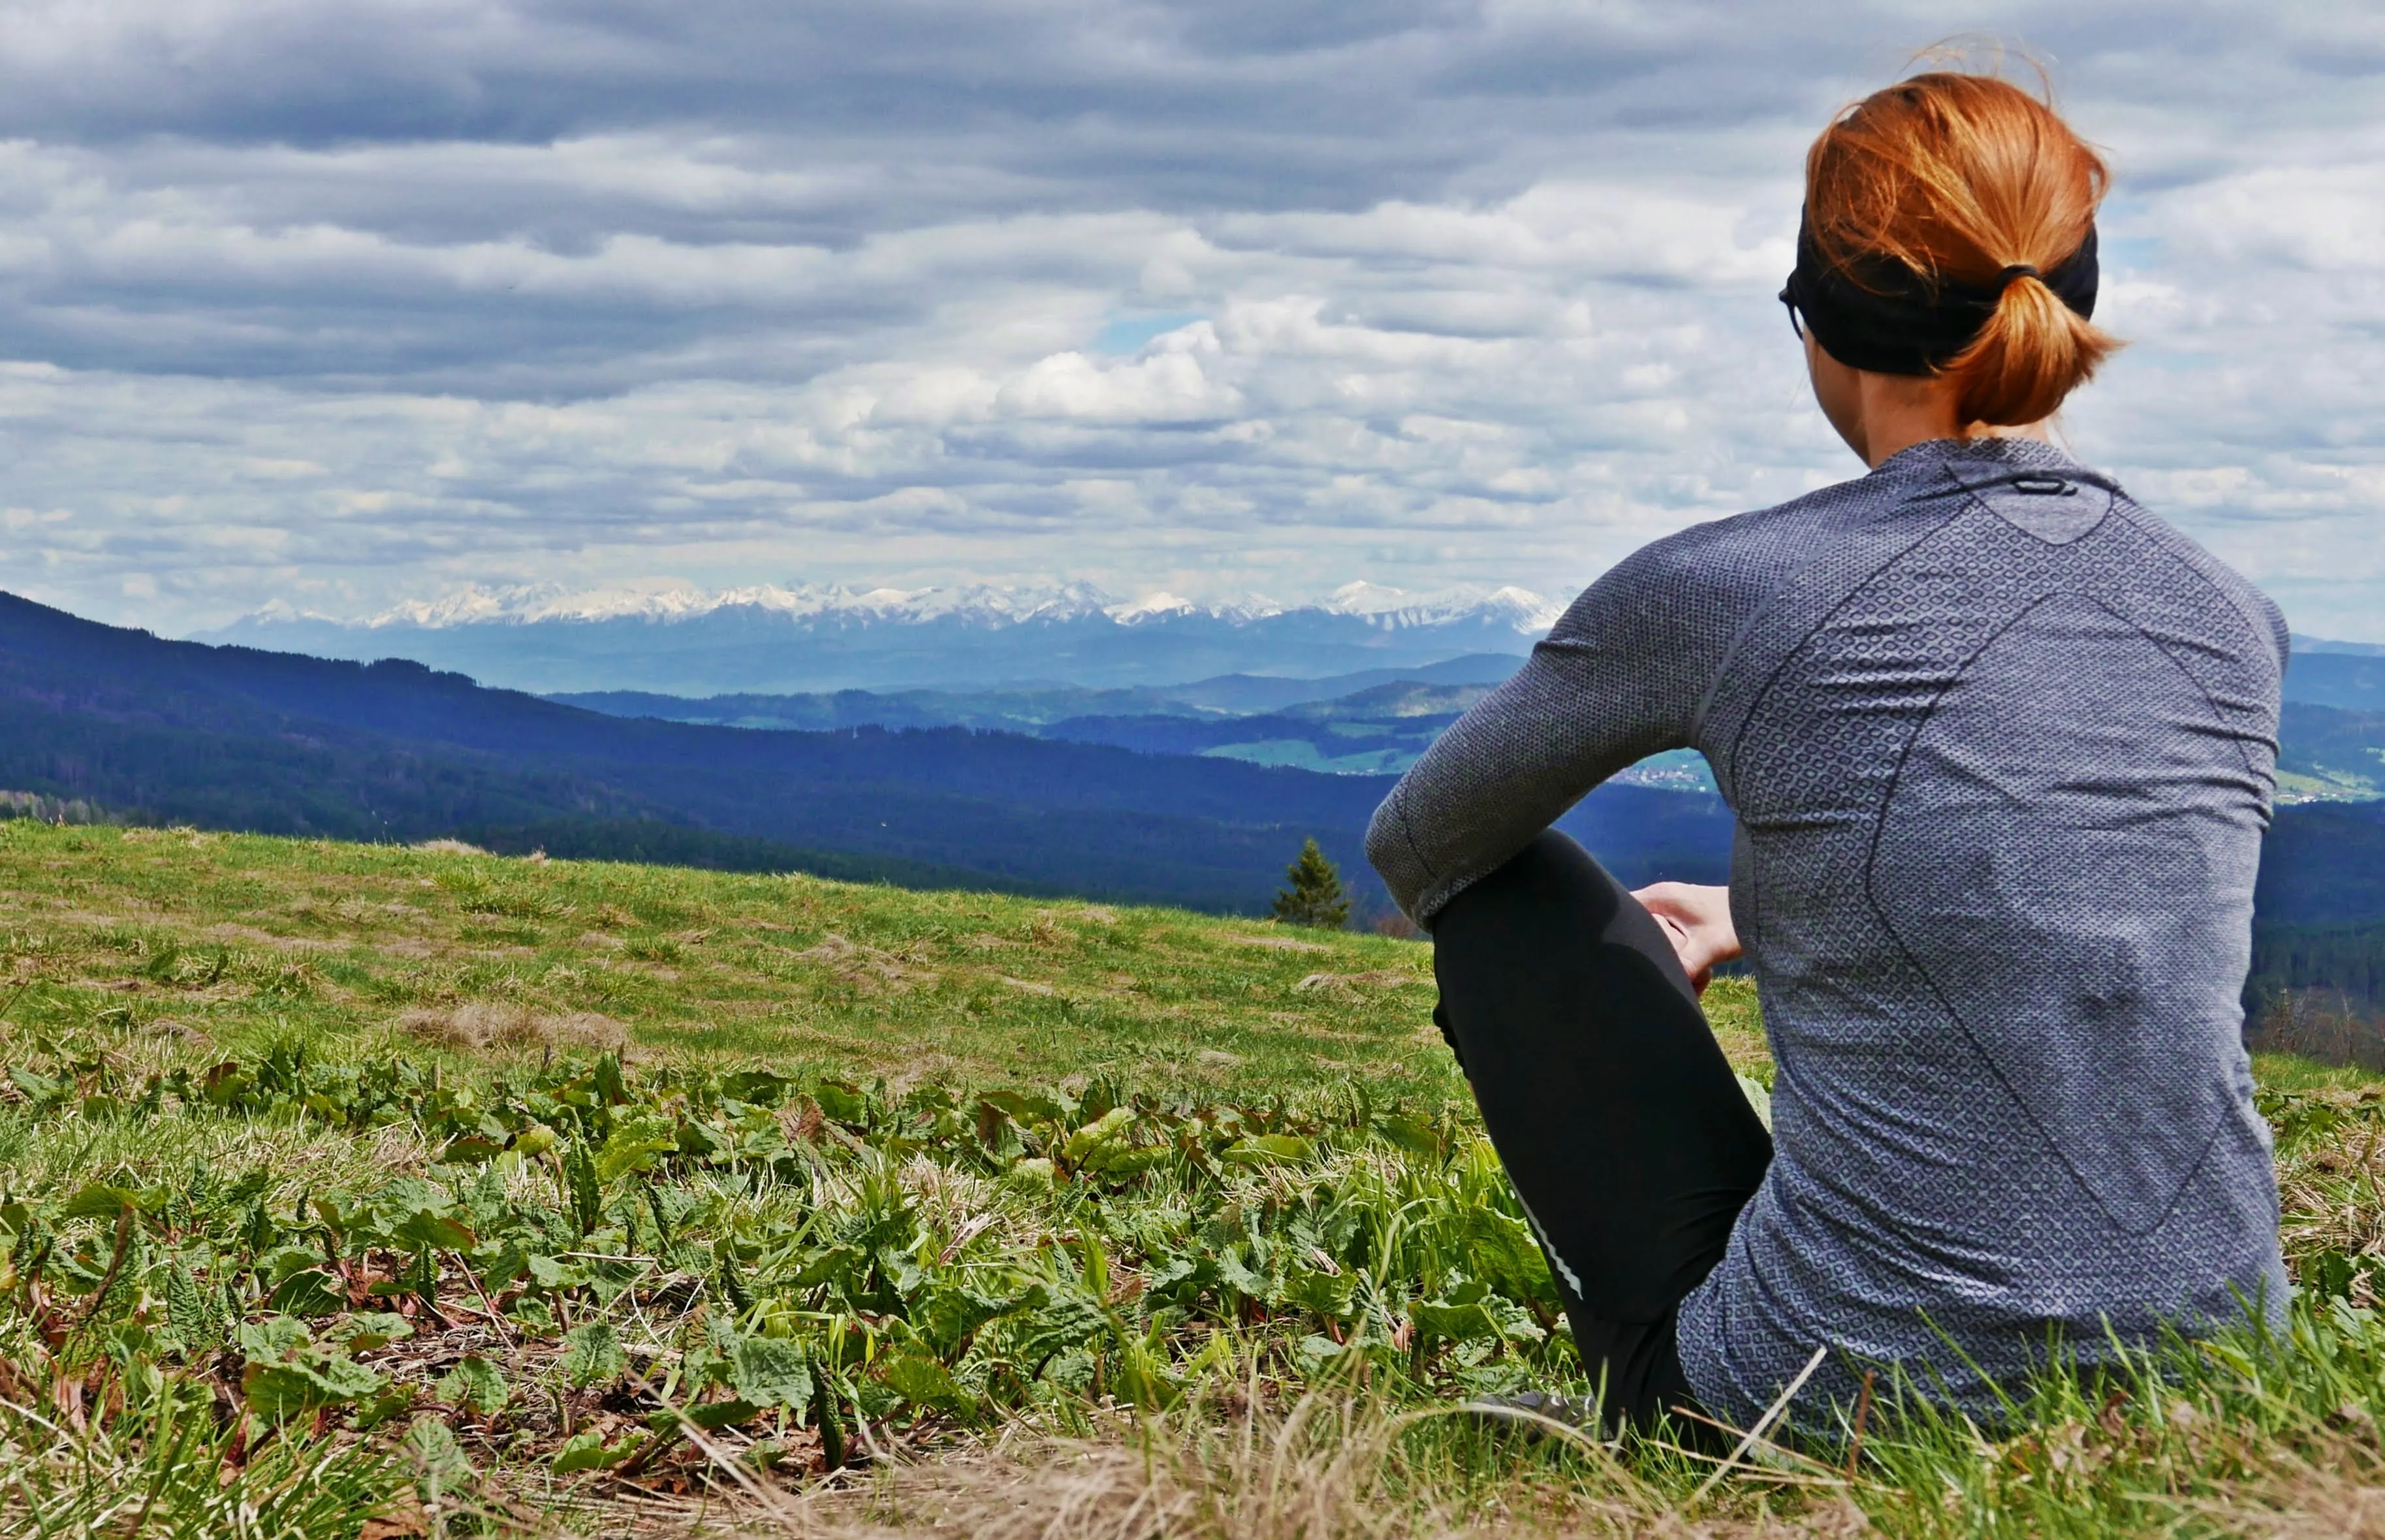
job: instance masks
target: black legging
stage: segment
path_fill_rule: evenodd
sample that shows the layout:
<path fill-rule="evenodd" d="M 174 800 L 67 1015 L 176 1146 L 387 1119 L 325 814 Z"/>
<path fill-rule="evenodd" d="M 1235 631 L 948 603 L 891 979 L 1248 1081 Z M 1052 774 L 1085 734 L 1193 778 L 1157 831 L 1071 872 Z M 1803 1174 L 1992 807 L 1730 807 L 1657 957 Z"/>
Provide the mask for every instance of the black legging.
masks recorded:
<path fill-rule="evenodd" d="M 1696 1408 L 1675 1349 L 1677 1306 L 1721 1260 L 1735 1218 L 1765 1176 L 1772 1141 L 1738 1086 L 1667 936 L 1646 910 L 1573 839 L 1549 830 L 1505 864 L 1456 895 L 1435 917 L 1432 931 L 1441 1002 L 1435 1015 L 1472 1087 L 1488 1133 L 1537 1229 L 1559 1286 L 1583 1365 L 1595 1385 L 1603 1379 L 1605 1419 L 1647 1428 L 1669 1407 Z"/>

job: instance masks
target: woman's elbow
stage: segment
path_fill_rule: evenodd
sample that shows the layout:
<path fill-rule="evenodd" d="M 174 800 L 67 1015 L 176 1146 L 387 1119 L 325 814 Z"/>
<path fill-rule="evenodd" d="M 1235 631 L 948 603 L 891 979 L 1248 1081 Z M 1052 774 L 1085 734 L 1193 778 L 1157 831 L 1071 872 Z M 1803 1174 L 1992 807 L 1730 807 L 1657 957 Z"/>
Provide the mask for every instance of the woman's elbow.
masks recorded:
<path fill-rule="evenodd" d="M 1430 878 L 1410 838 L 1395 794 L 1379 806 L 1369 822 L 1364 843 L 1365 856 L 1402 912 L 1414 919 L 1416 903 Z"/>

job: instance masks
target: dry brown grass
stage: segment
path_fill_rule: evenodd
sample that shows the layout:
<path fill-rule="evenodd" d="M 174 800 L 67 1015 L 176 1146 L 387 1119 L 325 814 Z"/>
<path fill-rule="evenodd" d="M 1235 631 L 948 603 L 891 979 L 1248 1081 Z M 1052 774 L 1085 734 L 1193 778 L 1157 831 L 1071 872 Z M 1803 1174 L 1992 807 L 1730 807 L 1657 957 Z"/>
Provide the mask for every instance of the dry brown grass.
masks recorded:
<path fill-rule="evenodd" d="M 650 1509 L 643 1516 L 660 1531 L 819 1540 L 1452 1540 L 1528 1535 L 1701 1540 L 1710 1537 L 2025 1534 L 2067 1509 L 2063 1534 L 2230 1535 L 2272 1540 L 2385 1540 L 2385 1450 L 2356 1406 L 2280 1436 L 2171 1404 L 2166 1434 L 2116 1419 L 2112 1407 L 2079 1425 L 1941 1451 L 1954 1463 L 1866 1469 L 1852 1486 L 1831 1467 L 1780 1450 L 1702 1502 L 1704 1467 L 1695 1457 L 1630 1455 L 1583 1438 L 1488 1444 L 1436 1413 L 1402 1412 L 1376 1398 L 1316 1389 L 1281 1407 L 1242 1391 L 1162 1416 L 1108 1415 L 1084 1438 L 1030 1433 L 1024 1424 L 907 1464 L 898 1445 L 874 1471 L 847 1471 L 797 1492 L 741 1471 L 713 1491 L 727 1507 Z M 2050 1510 L 2030 1489 L 2050 1477 L 2076 1487 Z"/>
<path fill-rule="evenodd" d="M 1404 1448 L 1401 1431 L 1413 1423 L 1368 1404 L 1312 1396 L 1281 1415 L 1245 1415 L 1201 1427 L 1158 1419 L 1077 1441 L 1017 1436 L 793 1492 L 754 1480 L 724 1506 L 718 1490 L 705 1509 L 657 1503 L 643 1514 L 642 1532 L 839 1540 L 1480 1540 L 1514 1536 L 1580 1537 L 1587 1540 L 1747 1540 L 1787 1535 L 1844 1540 L 1892 1533 L 1968 1533 L 1960 1504 L 1948 1502 L 1941 1523 L 1876 1525 L 1862 1505 L 1840 1492 L 1738 1498 L 1717 1510 L 1686 1508 L 1679 1493 L 1655 1490 L 1613 1460 L 1585 1459 L 1574 1470 L 1512 1470 L 1489 1485 L 1456 1478 L 1453 1465 Z M 2239 1535 L 2266 1540 L 2385 1540 L 2385 1488 L 2370 1449 L 2350 1442 L 2338 1461 L 2241 1449 L 2241 1480 L 2208 1497 L 2146 1503 L 2108 1534 Z"/>
<path fill-rule="evenodd" d="M 1010 1433 L 990 1442 L 795 1494 L 743 1477 L 742 1500 L 711 1514 L 683 1513 L 681 1521 L 699 1533 L 830 1540 L 1416 1540 L 1504 1536 L 1677 1537 L 1787 1535 L 1851 1536 L 1873 1532 L 1854 1506 L 1829 1497 L 1784 1515 L 1767 1509 L 1701 1518 L 1682 1511 L 1679 1496 L 1655 1490 L 1601 1445 L 1568 1445 L 1577 1459 L 1532 1460 L 1486 1484 L 1415 1414 L 1398 1415 L 1377 1401 L 1314 1391 L 1281 1410 L 1254 1407 L 1241 1395 L 1230 1406 L 1118 1422 L 1088 1439 L 1065 1439 Z"/>

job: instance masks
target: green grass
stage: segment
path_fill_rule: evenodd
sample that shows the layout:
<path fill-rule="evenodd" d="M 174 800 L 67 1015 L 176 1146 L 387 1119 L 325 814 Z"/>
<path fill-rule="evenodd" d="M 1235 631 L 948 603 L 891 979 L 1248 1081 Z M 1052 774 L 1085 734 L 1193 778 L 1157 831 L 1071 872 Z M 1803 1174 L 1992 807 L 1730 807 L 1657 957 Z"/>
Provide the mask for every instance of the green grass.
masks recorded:
<path fill-rule="evenodd" d="M 2371 1312 L 2385 1248 L 2385 1089 L 2358 1074 L 2265 1058 L 2257 1068 L 2279 1141 L 2290 1255 L 2306 1287 L 2289 1339 L 2172 1346 L 2129 1375 L 2046 1379 L 2021 1426 L 1992 1432 L 1879 1412 L 1861 1449 L 1771 1447 L 1709 1485 L 1710 1463 L 1659 1444 L 1517 1439 L 1440 1414 L 1467 1391 L 1580 1382 L 1549 1278 L 1430 1022 L 1430 951 L 1413 943 L 1141 910 L 580 863 L 17 822 L 0 833 L 0 1533 L 344 1536 L 668 1528 L 726 1505 L 748 1527 L 966 1534 L 1418 1534 L 1461 1528 L 1692 1533 L 1763 1527 L 1921 1534 L 2340 1532 L 2379 1499 L 2385 1337 Z M 1724 1045 L 1743 1073 L 1768 1081 L 1752 988 L 1724 979 L 1709 998 Z"/>
<path fill-rule="evenodd" d="M 333 1056 L 386 1049 L 409 1010 L 499 1001 L 557 1016 L 593 1012 L 621 1024 L 638 1057 L 681 1062 L 751 1058 L 831 1063 L 847 1074 L 1041 1080 L 1103 1072 L 1256 1091 L 1314 1084 L 1353 1074 L 1442 1093 L 1449 1084 L 1442 1057 L 1416 1053 L 1430 966 L 1420 948 L 1380 938 L 1345 938 L 1328 947 L 1257 924 L 1224 924 L 1175 912 L 843 885 L 800 876 L 758 876 L 144 830 L 54 829 L 20 821 L 0 838 L 0 930 L 19 968 L 88 998 L 92 1014 L 140 1029 L 165 1016 L 227 1049 L 249 1049 L 293 1029 Z"/>

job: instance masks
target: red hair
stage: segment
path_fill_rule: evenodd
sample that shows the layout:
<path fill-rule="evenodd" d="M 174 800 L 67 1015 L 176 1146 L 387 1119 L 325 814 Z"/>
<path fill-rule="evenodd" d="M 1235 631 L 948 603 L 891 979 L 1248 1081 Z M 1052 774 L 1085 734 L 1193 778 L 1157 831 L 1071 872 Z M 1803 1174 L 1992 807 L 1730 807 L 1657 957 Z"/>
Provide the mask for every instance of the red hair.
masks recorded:
<path fill-rule="evenodd" d="M 1842 113 L 1815 142 L 1806 159 L 1806 216 L 1822 255 L 1835 267 L 1865 256 L 1892 258 L 1929 279 L 1989 284 L 2011 265 L 2051 270 L 2075 253 L 2090 230 L 2110 179 L 2107 166 L 2045 103 L 1996 76 L 1931 71 L 1882 89 Z M 1975 341 L 1938 371 L 1957 382 L 1956 410 L 1963 423 L 2012 426 L 2046 418 L 2121 342 L 2074 312 L 2042 281 L 2023 276 L 2010 282 Z"/>

